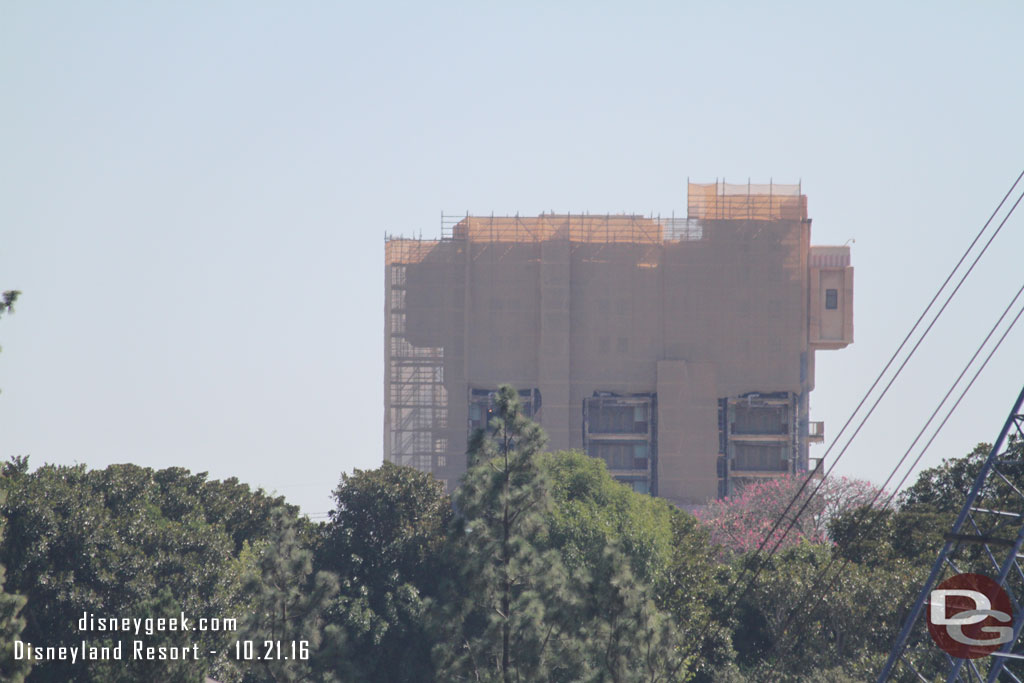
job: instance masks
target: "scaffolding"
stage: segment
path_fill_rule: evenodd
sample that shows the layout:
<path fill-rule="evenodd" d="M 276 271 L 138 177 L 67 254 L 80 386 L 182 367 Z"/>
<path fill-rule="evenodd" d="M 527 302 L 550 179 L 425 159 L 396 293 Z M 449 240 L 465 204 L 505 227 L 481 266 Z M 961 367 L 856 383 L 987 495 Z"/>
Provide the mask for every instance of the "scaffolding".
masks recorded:
<path fill-rule="evenodd" d="M 388 314 L 386 318 L 387 357 L 386 434 L 390 462 L 414 467 L 423 471 L 433 471 L 444 462 L 440 460 L 448 450 L 446 440 L 437 433 L 448 425 L 448 397 L 444 382 L 444 350 L 440 347 L 421 347 L 413 345 L 406 337 L 407 265 L 421 261 L 436 243 L 417 240 L 391 240 L 386 243 L 387 280 L 386 303 Z"/>
<path fill-rule="evenodd" d="M 701 220 L 807 220 L 807 203 L 800 184 L 750 184 L 731 184 L 719 179 L 712 183 L 688 183 L 688 219 Z"/>
<path fill-rule="evenodd" d="M 411 238 L 397 238 L 390 236 L 385 237 L 385 263 L 389 266 L 396 264 L 412 264 L 422 262 L 439 243 L 437 240 L 426 240 Z"/>
<path fill-rule="evenodd" d="M 430 472 L 447 471 L 448 442 L 464 415 L 449 416 L 451 404 L 462 406 L 461 385 L 451 380 L 446 388 L 445 363 L 462 363 L 462 345 L 451 347 L 446 360 L 443 334 L 434 338 L 410 336 L 408 328 L 407 299 L 415 306 L 420 292 L 411 290 L 410 283 L 423 281 L 416 274 L 465 267 L 468 279 L 478 258 L 477 268 L 493 289 L 495 268 L 480 267 L 509 258 L 540 260 L 544 251 L 539 245 L 548 242 L 568 242 L 570 259 L 601 263 L 629 257 L 639 269 L 659 269 L 664 262 L 662 246 L 673 245 L 672 249 L 714 251 L 713 219 L 775 220 L 806 217 L 806 202 L 799 185 L 731 185 L 718 181 L 706 185 L 689 183 L 687 215 L 594 214 L 546 213 L 536 216 L 507 216 L 441 215 L 440 236 L 431 239 L 385 236 L 386 290 L 385 446 L 386 460 Z M 642 456 L 633 441 L 644 441 L 633 431 L 616 441 L 613 434 L 594 436 L 595 443 L 606 444 L 609 457 L 624 468 L 620 474 L 635 486 L 657 492 L 656 431 L 644 436 L 648 455 Z M 824 263 L 848 257 L 848 249 L 842 253 L 819 252 Z M 782 467 L 792 468 L 794 462 L 777 459 L 767 473 Z M 450 405 L 448 389 L 457 392 Z M 417 346 L 414 340 L 439 346 Z M 782 439 L 773 435 L 771 446 Z"/>
<path fill-rule="evenodd" d="M 567 240 L 571 242 L 600 243 L 625 243 L 629 244 L 658 243 L 662 241 L 662 227 L 656 220 L 636 215 L 571 215 L 543 214 L 536 217 L 485 217 L 467 216 L 453 227 L 453 239 L 466 239 L 476 242 L 538 242 L 554 240 Z"/>

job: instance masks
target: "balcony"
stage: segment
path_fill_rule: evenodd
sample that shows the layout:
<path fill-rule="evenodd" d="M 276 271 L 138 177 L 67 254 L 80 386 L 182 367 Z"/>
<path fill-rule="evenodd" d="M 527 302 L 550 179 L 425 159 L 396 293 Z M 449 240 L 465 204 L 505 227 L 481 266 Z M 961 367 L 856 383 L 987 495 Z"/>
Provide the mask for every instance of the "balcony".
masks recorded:
<path fill-rule="evenodd" d="M 812 421 L 808 423 L 808 439 L 810 443 L 823 443 L 825 436 L 824 421 Z"/>

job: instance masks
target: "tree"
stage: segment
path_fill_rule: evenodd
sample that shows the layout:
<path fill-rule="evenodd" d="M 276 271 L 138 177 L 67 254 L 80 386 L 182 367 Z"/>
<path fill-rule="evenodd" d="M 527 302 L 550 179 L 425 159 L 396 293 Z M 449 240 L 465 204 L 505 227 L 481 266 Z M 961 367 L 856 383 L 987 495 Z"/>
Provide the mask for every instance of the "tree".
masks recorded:
<path fill-rule="evenodd" d="M 891 645 L 892 629 L 897 628 L 906 605 L 902 599 L 909 587 L 924 579 L 916 572 L 896 572 L 883 568 L 851 564 L 844 566 L 841 579 L 823 599 L 819 599 L 828 584 L 822 577 L 834 578 L 839 567 L 830 544 L 813 544 L 805 542 L 777 553 L 767 561 L 756 584 L 739 603 L 734 641 L 738 653 L 737 662 L 751 681 L 771 680 L 786 683 L 813 680 L 866 680 L 874 674 Z M 836 678 L 841 670 L 851 678 Z"/>
<path fill-rule="evenodd" d="M 14 313 L 14 305 L 21 293 L 19 290 L 6 290 L 0 296 L 0 317 L 4 313 Z"/>
<path fill-rule="evenodd" d="M 516 391 L 507 385 L 497 391 L 495 415 L 485 432 L 479 429 L 470 440 L 469 466 L 455 499 L 456 512 L 449 547 L 457 562 L 458 579 L 449 589 L 448 600 L 440 605 L 438 628 L 443 630 L 445 640 L 434 649 L 440 677 L 446 680 L 543 680 L 551 677 L 564 657 L 579 649 L 569 611 L 575 597 L 568 574 L 556 550 L 541 550 L 544 512 L 550 504 L 548 489 L 535 458 L 546 440 L 538 426 L 522 416 Z"/>
<path fill-rule="evenodd" d="M 312 552 L 301 544 L 296 522 L 283 508 L 276 508 L 272 515 L 272 534 L 258 554 L 258 562 L 246 575 L 243 592 L 252 596 L 251 611 L 241 627 L 240 638 L 258 643 L 279 643 L 284 656 L 260 657 L 249 662 L 246 681 L 296 682 L 313 680 L 314 673 L 323 674 L 322 680 L 335 680 L 322 666 L 316 666 L 321 655 L 319 651 L 325 635 L 325 613 L 331 599 L 338 591 L 337 576 L 323 571 L 313 573 Z"/>
<path fill-rule="evenodd" d="M 945 459 L 940 465 L 922 471 L 915 482 L 901 494 L 900 509 L 910 509 L 921 506 L 925 506 L 935 511 L 954 514 L 959 512 L 980 470 L 992 448 L 991 444 L 979 443 L 970 453 L 962 457 Z M 1007 477 L 1008 483 L 997 477 L 990 477 L 980 495 L 980 499 L 991 501 L 1013 496 L 1011 485 L 1019 489 L 1024 483 L 1024 467 L 1019 464 L 1024 456 L 1024 440 L 1012 434 L 1008 446 L 1011 455 L 1003 459 L 999 469 L 1002 474 Z"/>
<path fill-rule="evenodd" d="M 711 502 L 698 516 L 710 532 L 712 542 L 730 551 L 744 553 L 762 546 L 770 550 L 778 543 L 783 547 L 791 547 L 805 540 L 816 544 L 827 540 L 828 522 L 838 514 L 870 503 L 880 491 L 870 482 L 843 477 L 820 480 L 813 479 L 803 486 L 807 474 L 775 478 L 747 485 L 739 493 L 724 499 Z M 772 528 L 785 512 L 787 517 L 772 532 Z M 804 509 L 787 533 L 793 518 L 802 508 Z M 798 499 L 786 510 L 795 495 Z"/>
<path fill-rule="evenodd" d="M 234 617 L 248 610 L 248 598 L 240 588 L 245 560 L 233 541 L 234 519 L 245 514 L 222 514 L 232 503 L 246 510 L 261 510 L 266 496 L 262 492 L 238 491 L 233 503 L 224 502 L 215 486 L 207 490 L 206 476 L 177 468 L 157 471 L 132 465 L 114 465 L 102 470 L 89 470 L 84 466 L 45 465 L 29 473 L 27 458 L 16 458 L 3 466 L 2 479 L 7 496 L 1 509 L 7 530 L 0 544 L 0 558 L 7 567 L 7 585 L 26 596 L 24 641 L 57 645 L 100 640 L 111 634 L 77 632 L 75 620 L 68 617 L 88 611 L 97 615 L 156 616 L 183 611 L 192 619 Z M 32 676 L 41 680 L 176 680 L 182 677 L 199 678 L 213 670 L 224 683 L 238 679 L 238 672 L 231 661 L 205 659 L 185 665 L 154 661 L 153 667 L 135 670 L 119 663 L 50 661 L 36 664 Z M 188 636 L 206 650 L 225 650 L 237 635 L 229 632 L 195 631 Z M 257 544 L 270 536 L 267 525 L 251 522 L 249 543 Z M 168 590 L 167 599 L 159 599 L 162 589 Z M 214 512 L 205 510 L 204 498 Z"/>
<path fill-rule="evenodd" d="M 5 567 L 0 563 L 0 679 L 14 683 L 21 683 L 31 670 L 31 661 L 14 659 L 14 640 L 18 639 L 25 626 L 25 621 L 21 614 L 27 599 L 22 595 L 7 593 L 5 589 Z M 13 306 L 20 294 L 17 290 L 4 291 L 0 299 L 0 315 L 14 312 Z M 0 505 L 6 500 L 7 492 L 2 473 L 0 473 Z M 3 519 L 0 519 L 0 540 L 4 534 Z"/>
<path fill-rule="evenodd" d="M 538 456 L 538 464 L 549 484 L 553 504 L 543 513 L 548 547 L 559 550 L 565 564 L 570 570 L 599 565 L 605 560 L 605 551 L 609 545 L 615 545 L 629 558 L 631 572 L 642 582 L 653 583 L 666 575 L 673 557 L 675 540 L 673 526 L 677 518 L 690 516 L 662 499 L 636 493 L 610 476 L 604 462 L 579 451 L 559 451 Z"/>
<path fill-rule="evenodd" d="M 651 577 L 669 574 L 674 512 L 665 502 L 637 494 L 611 479 L 601 463 L 578 453 L 539 454 L 545 437 L 537 425 L 521 415 L 516 391 L 507 385 L 498 389 L 492 423 L 471 438 L 469 467 L 455 498 L 456 515 L 449 536 L 449 548 L 458 572 L 454 585 L 440 600 L 437 623 L 445 638 L 435 649 L 439 677 L 445 680 L 652 681 L 686 681 L 679 631 L 670 614 L 658 607 Z"/>
<path fill-rule="evenodd" d="M 670 613 L 679 627 L 685 654 L 695 654 L 692 668 L 696 682 L 707 683 L 714 673 L 725 669 L 734 661 L 736 654 L 732 644 L 732 624 L 725 618 L 727 607 L 725 600 L 728 590 L 735 577 L 733 565 L 719 562 L 717 550 L 711 545 L 709 532 L 693 515 L 681 511 L 672 518 L 672 553 L 666 575 L 655 583 L 659 606 Z"/>
<path fill-rule="evenodd" d="M 341 629 L 344 641 L 338 662 L 345 680 L 429 681 L 435 678 L 430 652 L 438 637 L 425 623 L 427 600 L 437 596 L 440 578 L 448 571 L 442 550 L 452 514 L 451 503 L 441 484 L 432 475 L 386 462 L 378 469 L 344 474 L 333 495 L 336 503 L 317 549 L 317 567 L 338 574 L 342 588 L 328 614 L 329 621 Z"/>
<path fill-rule="evenodd" d="M 31 670 L 31 663 L 28 659 L 14 660 L 14 641 L 20 637 L 26 623 L 20 613 L 26 603 L 26 599 L 23 595 L 12 594 L 0 590 L 0 680 L 16 683 L 21 683 Z M 5 568 L 0 564 L 0 589 L 4 587 L 5 577 Z"/>
<path fill-rule="evenodd" d="M 637 493 L 612 478 L 603 461 L 577 451 L 564 451 L 540 455 L 539 461 L 550 482 L 553 504 L 544 515 L 548 546 L 559 551 L 567 568 L 589 578 L 581 591 L 577 620 L 587 628 L 586 659 L 594 665 L 592 675 L 618 680 L 653 680 L 682 676 L 681 656 L 709 618 L 708 597 L 718 588 L 712 573 L 717 563 L 709 546 L 706 532 L 693 516 L 661 499 Z"/>
<path fill-rule="evenodd" d="M 990 444 L 980 443 L 969 453 L 962 457 L 946 459 L 938 466 L 921 471 L 916 480 L 899 495 L 895 508 L 880 510 L 854 509 L 835 516 L 829 523 L 829 535 L 834 541 L 837 552 L 850 561 L 871 566 L 886 566 L 892 571 L 905 572 L 907 567 L 930 567 L 945 540 L 944 535 L 950 528 L 991 449 Z M 985 508 L 1016 511 L 1020 509 L 1020 498 L 1014 489 L 1021 490 L 1024 485 L 1024 468 L 1019 464 L 1024 454 L 1024 442 L 1015 438 L 1009 445 L 1010 457 L 1004 458 L 999 469 L 1005 478 L 991 477 L 982 491 L 980 500 Z M 957 561 L 966 572 L 976 563 L 975 570 L 988 573 L 990 565 L 981 545 L 966 544 L 961 547 Z M 986 531 L 991 535 L 1012 540 L 1013 528 L 1001 526 Z"/>

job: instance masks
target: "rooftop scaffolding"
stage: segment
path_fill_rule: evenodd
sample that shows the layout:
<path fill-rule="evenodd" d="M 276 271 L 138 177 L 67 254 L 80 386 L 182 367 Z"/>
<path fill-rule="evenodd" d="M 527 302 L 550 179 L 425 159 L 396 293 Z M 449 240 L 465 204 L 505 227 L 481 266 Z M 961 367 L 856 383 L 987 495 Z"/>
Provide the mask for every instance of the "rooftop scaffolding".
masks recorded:
<path fill-rule="evenodd" d="M 801 184 L 750 184 L 731 184 L 717 180 L 713 183 L 688 183 L 688 218 L 702 220 L 805 220 L 807 216 L 806 196 L 802 195 Z"/>

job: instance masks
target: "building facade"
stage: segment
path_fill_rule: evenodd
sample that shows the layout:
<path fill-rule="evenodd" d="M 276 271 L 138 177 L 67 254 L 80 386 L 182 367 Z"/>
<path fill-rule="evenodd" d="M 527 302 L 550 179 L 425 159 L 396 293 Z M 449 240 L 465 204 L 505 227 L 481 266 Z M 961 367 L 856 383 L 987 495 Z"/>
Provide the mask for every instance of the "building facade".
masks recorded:
<path fill-rule="evenodd" d="M 811 225 L 799 186 L 759 185 L 689 184 L 687 218 L 545 214 L 537 217 L 465 217 L 448 225 L 438 240 L 390 238 L 386 241 L 384 459 L 430 472 L 453 488 L 464 470 L 467 439 L 473 429 L 486 424 L 495 389 L 506 382 L 518 388 L 525 412 L 544 426 L 551 449 L 580 449 L 605 461 L 612 475 L 639 491 L 661 496 L 679 505 L 698 505 L 730 493 L 750 480 L 813 469 L 808 445 L 823 438 L 823 426 L 809 420 L 809 395 L 814 386 L 814 351 L 843 348 L 853 341 L 853 275 L 848 247 L 810 245 Z"/>

